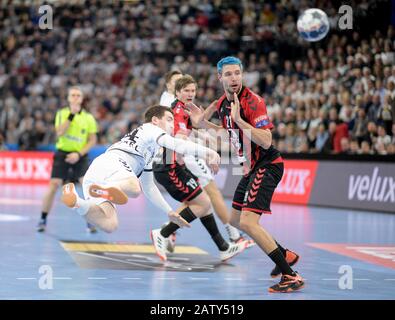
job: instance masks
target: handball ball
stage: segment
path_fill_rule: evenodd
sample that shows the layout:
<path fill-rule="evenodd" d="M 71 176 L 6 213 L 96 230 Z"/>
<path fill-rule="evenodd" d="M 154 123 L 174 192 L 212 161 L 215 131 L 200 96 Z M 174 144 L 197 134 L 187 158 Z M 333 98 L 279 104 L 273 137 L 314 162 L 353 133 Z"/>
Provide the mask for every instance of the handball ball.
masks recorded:
<path fill-rule="evenodd" d="M 303 39 L 312 42 L 318 41 L 322 39 L 326 36 L 330 29 L 329 25 L 329 21 L 327 16 L 325 12 L 319 9 L 315 8 L 311 8 L 304 11 L 299 17 L 297 23 L 297 28 L 300 35 Z"/>

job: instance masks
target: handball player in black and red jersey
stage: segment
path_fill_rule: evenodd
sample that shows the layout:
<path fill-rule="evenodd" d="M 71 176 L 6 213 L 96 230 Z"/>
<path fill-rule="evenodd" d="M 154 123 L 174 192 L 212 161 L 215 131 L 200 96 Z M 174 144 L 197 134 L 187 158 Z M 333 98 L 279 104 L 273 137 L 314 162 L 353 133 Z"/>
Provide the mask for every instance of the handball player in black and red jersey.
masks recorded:
<path fill-rule="evenodd" d="M 190 118 L 194 126 L 202 128 L 220 130 L 227 129 L 232 145 L 245 172 L 236 189 L 233 197 L 231 221 L 232 225 L 246 232 L 271 259 L 276 265 L 271 274 L 272 278 L 282 274 L 280 282 L 269 288 L 269 292 L 291 292 L 301 289 L 304 285 L 304 281 L 299 274 L 293 271 L 291 267 L 300 259 L 297 254 L 280 246 L 266 230 L 259 223 L 262 214 L 271 214 L 270 203 L 275 189 L 281 180 L 284 169 L 283 161 L 279 152 L 272 144 L 272 137 L 271 130 L 273 126 L 268 116 L 264 99 L 242 85 L 242 63 L 237 57 L 227 57 L 220 60 L 217 64 L 218 77 L 224 89 L 224 93 L 215 106 L 211 105 L 205 111 L 193 104 L 189 104 Z M 222 122 L 222 126 L 218 126 L 207 120 L 215 107 Z"/>

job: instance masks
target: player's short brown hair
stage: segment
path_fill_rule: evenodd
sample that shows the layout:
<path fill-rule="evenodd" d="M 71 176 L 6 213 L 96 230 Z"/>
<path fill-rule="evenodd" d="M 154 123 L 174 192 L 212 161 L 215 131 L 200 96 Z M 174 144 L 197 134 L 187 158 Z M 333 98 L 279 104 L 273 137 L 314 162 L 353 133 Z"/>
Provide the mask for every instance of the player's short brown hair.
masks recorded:
<path fill-rule="evenodd" d="M 147 110 L 144 115 L 144 122 L 147 123 L 151 122 L 153 117 L 156 117 L 160 119 L 163 117 L 166 111 L 171 113 L 172 115 L 173 113 L 173 112 L 171 108 L 159 105 L 154 105 Z"/>
<path fill-rule="evenodd" d="M 197 83 L 193 77 L 189 75 L 184 75 L 176 81 L 175 86 L 175 92 L 180 91 L 184 88 L 190 84 L 195 84 L 195 85 L 197 89 Z"/>
<path fill-rule="evenodd" d="M 171 80 L 174 75 L 178 75 L 178 74 L 182 75 L 182 72 L 178 70 L 174 70 L 167 72 L 165 75 L 165 83 L 168 84 Z"/>

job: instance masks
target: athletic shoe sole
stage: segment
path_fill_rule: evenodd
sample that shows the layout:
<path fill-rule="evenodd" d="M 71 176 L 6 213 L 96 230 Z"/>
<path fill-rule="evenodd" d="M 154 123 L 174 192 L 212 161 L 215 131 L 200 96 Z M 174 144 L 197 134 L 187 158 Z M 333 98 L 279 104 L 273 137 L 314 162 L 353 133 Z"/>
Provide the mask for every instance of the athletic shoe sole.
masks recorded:
<path fill-rule="evenodd" d="M 128 202 L 128 198 L 126 194 L 121 190 L 115 187 L 102 187 L 98 185 L 94 184 L 89 187 L 89 194 L 93 197 L 98 198 L 102 198 L 112 202 L 112 203 L 122 205 L 127 203 Z"/>
<path fill-rule="evenodd" d="M 303 284 L 295 289 L 291 288 L 290 287 L 284 290 L 275 290 L 271 288 L 268 289 L 268 292 L 271 293 L 290 293 L 298 291 L 306 286 L 305 285 L 303 282 Z"/>
<path fill-rule="evenodd" d="M 154 246 L 153 234 L 151 229 L 150 236 L 151 240 L 153 244 L 155 251 L 158 257 L 164 262 L 167 260 L 167 257 L 164 257 L 161 255 L 160 254 L 156 248 L 155 244 Z"/>
<path fill-rule="evenodd" d="M 65 185 L 64 185 L 62 189 L 62 193 L 61 200 L 65 205 L 71 208 L 73 208 L 76 206 L 77 198 L 76 194 L 74 193 L 75 187 L 73 183 L 69 183 Z"/>

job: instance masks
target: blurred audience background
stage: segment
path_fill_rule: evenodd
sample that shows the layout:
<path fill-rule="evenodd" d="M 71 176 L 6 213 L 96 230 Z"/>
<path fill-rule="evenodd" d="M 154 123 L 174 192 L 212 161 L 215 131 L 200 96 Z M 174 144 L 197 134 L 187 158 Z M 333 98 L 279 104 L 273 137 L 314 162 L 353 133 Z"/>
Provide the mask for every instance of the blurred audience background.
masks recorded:
<path fill-rule="evenodd" d="M 340 1 L 184 1 L 180 0 L 128 2 L 127 1 L 50 1 L 54 14 L 53 30 L 39 30 L 38 6 L 26 1 L 2 1 L 0 9 L 0 150 L 16 144 L 21 150 L 33 150 L 54 143 L 54 116 L 57 109 L 66 105 L 67 87 L 80 84 L 86 95 L 84 105 L 96 118 L 100 125 L 99 140 L 101 144 L 110 144 L 141 123 L 143 112 L 149 106 L 157 103 L 164 88 L 164 74 L 171 69 L 178 69 L 195 77 L 198 83 L 197 103 L 206 106 L 221 95 L 215 65 L 219 58 L 228 55 L 237 55 L 244 62 L 244 84 L 265 98 L 270 117 L 276 128 L 273 132 L 274 144 L 284 153 L 395 154 L 395 28 L 390 23 L 390 12 L 387 1 L 350 1 L 354 13 L 353 30 L 338 30 Z M 296 28 L 297 16 L 308 7 L 321 7 L 329 16 L 332 29 L 325 39 L 317 43 L 308 43 L 299 38 Z"/>

